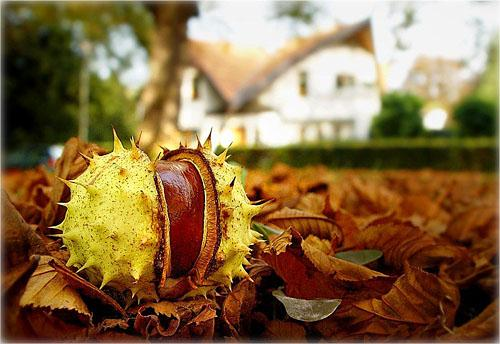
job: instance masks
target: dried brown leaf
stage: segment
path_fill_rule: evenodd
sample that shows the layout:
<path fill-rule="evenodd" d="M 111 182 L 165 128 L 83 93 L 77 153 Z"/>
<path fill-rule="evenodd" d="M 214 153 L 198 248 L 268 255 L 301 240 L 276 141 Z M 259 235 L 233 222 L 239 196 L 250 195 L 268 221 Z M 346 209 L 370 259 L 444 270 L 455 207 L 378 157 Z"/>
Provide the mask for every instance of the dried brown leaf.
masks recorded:
<path fill-rule="evenodd" d="M 263 252 L 272 254 L 277 255 L 286 251 L 287 246 L 291 245 L 292 239 L 292 233 L 289 228 L 289 230 L 283 231 L 281 234 L 270 241 L 269 244 L 264 247 Z"/>
<path fill-rule="evenodd" d="M 82 321 L 89 323 L 91 315 L 85 303 L 80 296 L 53 267 L 48 264 L 53 258 L 49 256 L 41 256 L 39 264 L 37 268 L 29 279 L 24 293 L 21 298 L 20 303 L 20 307 L 43 308 L 47 308 L 52 311 L 57 310 L 68 310 L 76 312 Z"/>
<path fill-rule="evenodd" d="M 307 244 L 303 245 L 303 240 L 298 232 L 291 230 L 292 238 L 285 251 L 278 254 L 267 252 L 263 253 L 262 257 L 285 282 L 285 294 L 291 297 L 305 299 L 325 298 L 330 299 L 344 299 L 348 303 L 352 301 L 381 295 L 387 292 L 395 279 L 358 265 L 345 261 L 339 262 L 335 258 L 333 265 L 327 255 L 313 247 L 308 247 Z M 320 271 L 318 267 L 325 271 Z M 311 258 L 306 255 L 310 254 Z M 307 250 L 307 254 L 303 247 Z"/>
<path fill-rule="evenodd" d="M 12 287 L 23 277 L 29 273 L 33 272 L 33 270 L 38 266 L 39 256 L 35 255 L 37 256 L 32 256 L 30 260 L 26 262 L 20 264 L 14 267 L 7 272 L 6 271 L 2 277 L 2 292 L 3 294 L 7 293 L 10 289 Z"/>
<path fill-rule="evenodd" d="M 355 302 L 353 306 L 386 319 L 397 321 L 409 322 L 417 324 L 431 324 L 437 321 L 448 327 L 453 326 L 455 314 L 459 304 L 459 300 L 460 296 L 457 288 L 453 283 L 447 282 L 432 274 L 428 273 L 416 268 L 410 268 L 407 272 L 396 281 L 392 289 L 385 295 L 378 299 L 364 300 Z"/>
<path fill-rule="evenodd" d="M 35 232 L 34 228 L 26 223 L 19 213 L 10 201 L 6 193 L 2 189 L 2 239 L 4 247 L 3 255 L 3 262 L 4 266 L 7 271 L 11 268 L 15 267 L 19 264 L 27 262 L 32 254 L 47 254 L 48 252 L 41 238 Z"/>
<path fill-rule="evenodd" d="M 445 210 L 441 206 L 439 202 L 424 194 L 419 194 L 415 195 L 411 194 L 403 195 L 402 201 L 399 207 L 399 216 L 406 218 L 408 218 L 416 214 L 420 215 L 424 220 L 423 222 L 427 223 L 431 220 L 436 220 L 446 225 L 450 220 L 450 214 Z"/>
<path fill-rule="evenodd" d="M 414 226 L 408 222 L 403 222 L 389 218 L 388 217 L 371 224 L 361 232 L 358 240 L 363 243 L 366 248 L 371 248 L 378 249 L 384 252 L 384 261 L 401 272 L 406 262 L 418 267 L 424 268 L 437 267 L 442 263 L 465 259 L 467 257 L 467 253 L 465 249 L 436 238 Z"/>
<path fill-rule="evenodd" d="M 38 224 L 43 218 L 43 214 L 50 200 L 50 175 L 44 167 L 39 166 L 34 169 L 28 170 L 10 170 L 3 174 L 3 178 L 2 185 L 5 189 L 11 198 L 12 202 L 26 221 L 31 224 Z"/>
<path fill-rule="evenodd" d="M 56 259 L 51 259 L 48 263 L 52 268 L 60 274 L 71 287 L 79 291 L 84 295 L 95 300 L 99 301 L 101 306 L 103 305 L 106 307 L 111 309 L 125 318 L 126 314 L 124 309 L 111 297 L 99 289 L 95 286 L 78 275 Z"/>
<path fill-rule="evenodd" d="M 476 317 L 460 327 L 453 329 L 453 332 L 440 337 L 442 340 L 455 342 L 458 341 L 464 341 L 466 342 L 482 340 L 491 340 L 498 337 L 498 298 L 486 308 Z"/>
<path fill-rule="evenodd" d="M 283 229 L 285 229 L 291 226 L 299 232 L 302 236 L 307 237 L 307 235 L 312 234 L 320 238 L 332 240 L 336 239 L 341 240 L 342 234 L 340 230 L 336 225 L 334 221 L 325 216 L 295 209 L 285 208 L 270 214 L 266 217 L 265 222 L 266 223 L 275 225 Z"/>
<path fill-rule="evenodd" d="M 475 239 L 488 238 L 492 237 L 497 234 L 498 226 L 498 220 L 497 207 L 482 205 L 484 206 L 474 207 L 470 208 L 456 215 L 452 220 L 446 231 L 446 235 L 455 240 L 461 242 L 470 242 Z"/>
<path fill-rule="evenodd" d="M 358 225 L 351 214 L 341 209 L 336 210 L 332 207 L 331 200 L 329 196 L 327 196 L 324 207 L 321 213 L 334 221 L 342 232 L 343 241 L 341 245 L 345 248 L 351 248 L 355 247 L 359 245 L 358 235 L 359 231 Z"/>
<path fill-rule="evenodd" d="M 409 268 L 407 272 L 398 279 L 388 293 L 380 297 L 356 301 L 341 311 L 336 311 L 335 316 L 317 323 L 314 327 L 326 338 L 340 340 L 382 339 L 429 338 L 446 333 L 454 321 L 455 314 L 459 303 L 459 292 L 455 285 L 416 268 Z"/>
<path fill-rule="evenodd" d="M 295 207 L 296 209 L 316 214 L 321 215 L 324 208 L 325 202 L 325 196 L 315 193 L 310 192 L 302 196 L 298 202 Z"/>
<path fill-rule="evenodd" d="M 349 281 L 359 281 L 371 279 L 377 277 L 388 277 L 387 275 L 368 268 L 367 267 L 328 255 L 306 241 L 302 241 L 302 248 L 306 256 L 319 271 L 327 275 L 333 275 L 339 279 Z"/>
<path fill-rule="evenodd" d="M 30 309 L 25 311 L 25 316 L 29 323 L 34 334 L 33 338 L 39 341 L 45 340 L 56 341 L 82 341 L 88 338 L 89 328 L 85 326 L 77 325 L 64 320 L 63 317 L 57 316 L 52 312 L 44 309 Z"/>
<path fill-rule="evenodd" d="M 207 338 L 213 336 L 213 332 L 216 304 L 210 300 L 199 300 L 169 302 L 171 301 L 163 301 L 156 303 L 147 303 L 139 308 L 136 319 L 134 323 L 134 329 L 146 338 L 169 337 L 173 336 L 180 337 L 184 337 L 189 336 Z"/>
<path fill-rule="evenodd" d="M 96 327 L 96 330 L 95 328 L 96 333 L 104 332 L 111 329 L 116 329 L 118 328 L 124 330 L 128 329 L 129 327 L 128 319 L 105 319 L 99 323 Z"/>
<path fill-rule="evenodd" d="M 256 299 L 256 291 L 255 284 L 249 279 L 244 279 L 238 284 L 226 298 L 224 301 L 222 309 L 222 317 L 230 329 L 232 335 L 238 338 L 241 331 L 240 323 L 242 318 L 247 318 L 255 305 Z"/>
<path fill-rule="evenodd" d="M 376 180 L 367 180 L 353 175 L 349 180 L 352 192 L 356 193 L 357 199 L 347 207 L 343 207 L 352 213 L 357 215 L 382 214 L 392 211 L 398 207 L 401 201 L 401 196 L 392 191 Z"/>
<path fill-rule="evenodd" d="M 304 239 L 303 245 L 305 244 L 313 247 L 328 255 L 332 254 L 333 253 L 332 246 L 330 241 L 325 239 L 321 239 L 313 235 L 309 235 L 306 239 Z"/>

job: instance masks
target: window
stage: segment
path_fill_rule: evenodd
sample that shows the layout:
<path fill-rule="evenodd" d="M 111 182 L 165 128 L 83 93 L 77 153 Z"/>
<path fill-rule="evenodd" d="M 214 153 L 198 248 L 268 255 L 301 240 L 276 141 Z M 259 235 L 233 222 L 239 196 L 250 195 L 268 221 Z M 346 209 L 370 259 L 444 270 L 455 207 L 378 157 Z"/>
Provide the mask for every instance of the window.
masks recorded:
<path fill-rule="evenodd" d="M 354 76 L 347 74 L 338 74 L 336 80 L 336 88 L 339 89 L 345 88 L 349 87 L 354 86 L 355 82 Z"/>
<path fill-rule="evenodd" d="M 197 73 L 193 79 L 192 82 L 192 99 L 194 100 L 198 99 L 200 95 L 199 92 L 201 77 L 199 73 Z"/>
<path fill-rule="evenodd" d="M 308 83 L 307 72 L 303 71 L 302 70 L 299 74 L 299 94 L 302 96 L 306 96 L 308 93 Z"/>

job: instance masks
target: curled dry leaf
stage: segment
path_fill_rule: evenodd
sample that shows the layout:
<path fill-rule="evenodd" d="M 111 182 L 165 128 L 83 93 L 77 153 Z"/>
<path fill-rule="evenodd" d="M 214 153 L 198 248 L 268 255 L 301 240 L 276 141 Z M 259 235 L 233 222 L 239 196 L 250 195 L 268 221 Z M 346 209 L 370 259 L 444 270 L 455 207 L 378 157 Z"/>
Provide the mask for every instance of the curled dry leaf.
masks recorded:
<path fill-rule="evenodd" d="M 336 278 L 347 281 L 355 281 L 368 280 L 377 277 L 389 277 L 386 275 L 358 264 L 357 264 L 341 259 L 326 254 L 306 241 L 302 241 L 302 249 L 307 258 L 308 258 L 319 271 L 327 275 L 332 275 Z"/>
<path fill-rule="evenodd" d="M 470 259 L 464 259 L 442 264 L 440 267 L 440 273 L 445 274 L 459 286 L 464 287 L 468 286 L 485 278 L 491 278 L 496 269 L 496 268 L 491 261 L 492 257 L 485 258 L 484 252 L 473 253 L 471 255 Z"/>
<path fill-rule="evenodd" d="M 410 322 L 416 324 L 431 324 L 436 321 L 440 321 L 445 326 L 450 327 L 454 322 L 455 314 L 458 307 L 460 295 L 458 289 L 454 284 L 441 279 L 434 275 L 423 271 L 417 268 L 409 268 L 409 270 L 396 281 L 392 289 L 385 295 L 378 299 L 364 300 L 354 303 L 353 306 L 380 317 L 396 321 Z"/>
<path fill-rule="evenodd" d="M 333 253 L 333 249 L 330 241 L 325 239 L 321 239 L 313 235 L 309 235 L 304 241 L 303 244 L 306 244 L 316 248 L 317 249 L 324 253 L 328 255 Z"/>
<path fill-rule="evenodd" d="M 350 186 L 349 190 L 351 194 L 354 193 L 357 197 L 349 201 L 349 203 L 345 202 L 343 204 L 343 208 L 356 215 L 361 216 L 377 214 L 384 214 L 392 211 L 398 207 L 401 201 L 401 197 L 399 195 L 385 187 L 375 180 L 367 180 L 357 176 L 353 176 L 347 180 Z"/>
<path fill-rule="evenodd" d="M 356 301 L 341 311 L 337 311 L 334 316 L 317 323 L 315 327 L 325 338 L 341 340 L 340 339 L 358 340 L 363 339 L 379 339 L 429 338 L 446 333 L 452 325 L 459 302 L 459 292 L 455 285 L 445 281 L 432 274 L 428 273 L 416 268 L 411 268 L 398 279 L 388 293 L 380 297 Z"/>
<path fill-rule="evenodd" d="M 271 240 L 269 244 L 264 247 L 263 252 L 275 255 L 278 255 L 286 251 L 287 246 L 291 245 L 292 241 L 292 231 L 290 230 L 286 230 L 288 231 L 284 231 L 278 236 L 272 240 Z"/>
<path fill-rule="evenodd" d="M 36 233 L 33 227 L 27 224 L 13 205 L 10 200 L 8 195 L 2 190 L 1 196 L 2 208 L 2 242 L 4 246 L 3 254 L 3 262 L 6 272 L 20 264 L 28 262 L 32 254 L 47 254 L 48 252 L 41 238 Z"/>
<path fill-rule="evenodd" d="M 260 281 L 263 277 L 271 275 L 273 272 L 272 268 L 262 259 L 258 258 L 251 258 L 250 261 L 250 265 L 246 268 L 251 279 L 258 285 Z"/>
<path fill-rule="evenodd" d="M 1 200 L 2 202 L 2 224 L 1 228 L 2 248 L 2 292 L 3 304 L 4 338 L 10 340 L 19 340 L 34 336 L 33 332 L 29 323 L 19 305 L 19 301 L 26 285 L 26 281 L 38 264 L 38 254 L 47 254 L 47 250 L 41 238 L 36 234 L 34 228 L 26 223 L 12 203 L 6 193 L 2 190 Z"/>
<path fill-rule="evenodd" d="M 325 206 L 325 197 L 326 196 L 311 192 L 302 196 L 299 201 L 295 207 L 296 209 L 316 214 L 321 215 L 323 210 Z"/>
<path fill-rule="evenodd" d="M 38 264 L 39 256 L 33 256 L 31 260 L 18 266 L 13 268 L 2 277 L 2 289 L 3 311 L 2 315 L 3 327 L 3 336 L 4 340 L 23 340 L 29 338 L 34 338 L 34 334 L 22 308 L 19 306 L 19 301 L 24 291 L 27 280 Z"/>
<path fill-rule="evenodd" d="M 440 337 L 442 340 L 455 342 L 456 341 L 467 341 L 490 340 L 498 337 L 498 299 L 497 299 L 481 312 L 478 316 L 467 323 L 457 328 L 454 328 L 452 332 Z"/>
<path fill-rule="evenodd" d="M 96 322 L 105 318 L 103 305 L 115 307 L 122 319 L 104 319 L 97 327 L 79 326 L 90 317 L 72 309 L 51 308 L 65 303 L 57 298 L 44 297 L 54 292 L 54 281 L 49 278 L 47 287 L 25 285 L 37 262 L 28 260 L 34 253 L 64 258 L 67 251 L 60 249 L 60 243 L 35 234 L 34 228 L 23 221 L 14 207 L 6 208 L 2 194 L 4 220 L 2 230 L 5 247 L 3 291 L 7 299 L 5 328 L 10 340 L 23 338 L 59 340 L 141 340 L 133 333 L 156 339 L 167 335 L 176 338 L 220 338 L 228 333 L 228 327 L 233 336 L 245 335 L 258 324 L 265 338 L 306 340 L 306 330 L 325 339 L 373 339 L 436 338 L 453 329 L 453 333 L 440 338 L 445 340 L 488 339 L 497 334 L 497 303 L 489 306 L 479 316 L 460 328 L 452 328 L 458 304 L 457 286 L 472 286 L 478 290 L 478 297 L 496 295 L 498 284 L 495 268 L 497 254 L 497 177 L 478 173 L 455 173 L 430 171 L 332 171 L 316 167 L 298 169 L 279 164 L 271 171 L 250 171 L 247 178 L 247 190 L 253 200 L 276 198 L 276 202 L 268 205 L 259 221 L 285 211 L 299 211 L 316 217 L 312 221 L 296 218 L 282 218 L 275 221 L 291 221 L 306 239 L 294 230 L 285 231 L 268 245 L 261 243 L 254 245 L 249 274 L 257 286 L 245 279 L 229 294 L 218 295 L 215 299 L 223 310 L 216 324 L 216 302 L 207 300 L 165 301 L 131 307 L 128 314 L 112 298 L 93 286 L 87 287 L 73 272 L 54 260 L 47 269 L 54 268 L 30 279 L 55 273 L 63 286 L 61 293 L 74 288 L 86 300 Z M 8 171 L 3 183 L 25 220 L 36 225 L 43 235 L 45 226 L 61 222 L 65 209 L 55 203 L 67 199 L 69 191 L 44 168 L 28 171 Z M 286 296 L 301 299 L 343 299 L 335 314 L 305 327 L 298 323 L 267 319 L 276 315 L 268 314 L 265 309 L 251 310 L 255 299 L 271 297 L 268 292 L 283 282 Z M 332 241 L 331 226 L 341 233 L 342 250 L 377 248 L 383 251 L 385 261 L 403 275 L 389 277 L 372 270 L 353 266 L 332 256 L 336 247 Z M 67 142 L 62 158 L 57 163 L 55 174 L 65 179 L 75 179 L 88 164 L 79 152 L 89 156 L 105 152 L 101 148 L 72 139 Z M 187 279 L 180 279 L 159 296 L 178 298 L 193 287 Z M 19 307 L 19 299 L 30 294 L 32 304 Z M 438 276 L 422 271 L 416 267 L 439 271 Z M 467 311 L 468 301 L 461 304 L 460 316 Z M 288 224 L 279 223 L 281 228 L 288 228 Z M 258 313 L 265 321 L 257 322 Z M 90 298 L 101 301 L 97 305 Z M 250 315 L 254 321 L 246 323 Z"/>
<path fill-rule="evenodd" d="M 334 221 L 323 215 L 318 215 L 308 212 L 295 209 L 285 208 L 270 214 L 265 218 L 265 223 L 272 224 L 284 229 L 293 226 L 302 236 L 307 237 L 307 235 L 312 234 L 322 239 L 337 240 L 341 241 L 342 235 L 341 231 L 336 225 Z"/>
<path fill-rule="evenodd" d="M 104 319 L 104 320 L 100 322 L 97 326 L 95 330 L 96 333 L 100 333 L 112 329 L 121 328 L 119 329 L 125 330 L 129 328 L 129 325 L 128 320 L 124 319 Z"/>
<path fill-rule="evenodd" d="M 37 166 L 36 168 L 28 170 L 14 169 L 10 169 L 5 172 L 2 177 L 2 187 L 8 194 L 14 204 L 31 203 L 34 195 L 33 190 L 42 186 L 46 186 L 50 185 L 50 177 L 46 169 L 42 166 Z"/>
<path fill-rule="evenodd" d="M 413 224 L 422 228 L 427 232 L 431 234 L 438 235 L 445 231 L 450 219 L 450 214 L 442 208 L 440 203 L 425 194 L 411 195 L 404 195 L 398 210 L 398 216 L 404 219 L 410 220 Z"/>
<path fill-rule="evenodd" d="M 286 251 L 279 254 L 267 253 L 266 251 L 263 255 L 263 259 L 273 268 L 277 275 L 283 279 L 285 283 L 285 294 L 292 297 L 307 299 L 322 298 L 329 298 L 333 299 L 342 297 L 342 293 L 340 289 L 336 289 L 330 278 L 317 270 L 314 266 L 304 255 L 299 242 L 286 247 Z"/>
<path fill-rule="evenodd" d="M 88 338 L 89 328 L 85 326 L 79 325 L 63 320 L 64 316 L 56 316 L 56 312 L 45 310 L 47 309 L 29 309 L 23 311 L 28 321 L 33 332 L 33 338 L 39 341 L 45 340 L 54 342 L 59 341 L 83 341 Z"/>
<path fill-rule="evenodd" d="M 296 169 L 289 172 L 298 180 L 297 187 L 301 194 L 313 193 L 322 194 L 329 192 L 329 185 L 332 177 L 331 170 L 330 170 L 324 166 L 305 166 L 299 170 L 298 174 Z M 310 176 L 314 176 L 314 178 L 310 178 Z"/>
<path fill-rule="evenodd" d="M 382 250 L 384 254 L 384 261 L 396 269 L 401 271 L 406 262 L 418 267 L 424 268 L 435 267 L 444 262 L 448 262 L 465 259 L 467 254 L 465 249 L 431 236 L 408 222 L 403 222 L 389 218 L 376 221 L 363 230 L 358 239 L 366 248 Z"/>
<path fill-rule="evenodd" d="M 277 254 L 270 250 L 263 252 L 262 258 L 273 268 L 277 275 L 285 281 L 285 292 L 287 296 L 303 299 L 316 299 L 320 298 L 333 299 L 343 299 L 344 303 L 359 299 L 372 297 L 386 293 L 394 282 L 393 278 L 359 265 L 331 257 L 332 261 L 329 256 L 304 241 L 298 232 L 290 230 L 291 237 L 286 241 L 285 250 Z M 285 241 L 282 236 L 281 241 Z"/>
<path fill-rule="evenodd" d="M 296 204 L 300 197 L 297 178 L 290 167 L 283 164 L 276 164 L 270 172 L 254 171 L 249 171 L 247 177 L 247 181 L 245 189 L 248 194 L 250 199 L 255 201 L 265 199 L 277 198 L 279 201 L 269 205 L 269 209 L 274 209 L 281 205 L 281 206 L 292 207 Z M 275 195 L 272 197 L 267 197 L 270 195 Z"/>
<path fill-rule="evenodd" d="M 10 196 L 13 203 L 26 221 L 31 224 L 37 224 L 42 221 L 44 212 L 50 200 L 51 178 L 47 170 L 43 166 L 39 166 L 31 170 L 10 170 L 3 175 L 2 186 Z"/>
<path fill-rule="evenodd" d="M 359 231 L 358 225 L 351 214 L 341 209 L 335 210 L 332 204 L 330 196 L 328 195 L 325 200 L 324 206 L 322 212 L 326 216 L 331 219 L 335 222 L 342 232 L 343 241 L 341 245 L 345 248 L 352 248 L 359 244 L 357 238 Z"/>
<path fill-rule="evenodd" d="M 54 268 L 48 264 L 53 258 L 49 256 L 41 256 L 38 266 L 28 281 L 25 291 L 21 298 L 20 303 L 20 307 L 43 308 L 47 308 L 50 310 L 68 310 L 77 313 L 77 317 L 85 323 L 89 323 L 91 315 L 86 305 L 79 295 Z"/>
<path fill-rule="evenodd" d="M 470 242 L 476 239 L 489 238 L 497 234 L 498 226 L 498 219 L 497 208 L 492 206 L 484 206 L 472 207 L 456 215 L 452 220 L 446 231 L 446 235 L 455 240 L 461 242 Z"/>
<path fill-rule="evenodd" d="M 40 257 L 37 255 L 33 255 L 29 261 L 20 264 L 12 268 L 2 276 L 2 294 L 4 295 L 8 293 L 11 288 L 17 284 L 17 282 L 27 275 L 28 273 L 31 274 L 37 266 Z"/>
<path fill-rule="evenodd" d="M 56 259 L 51 259 L 48 263 L 51 267 L 61 275 L 71 287 L 79 291 L 84 295 L 100 302 L 100 306 L 104 305 L 105 307 L 111 309 L 123 317 L 127 316 L 125 310 L 111 297 L 86 280 L 84 279 L 68 268 L 62 263 Z M 102 309 L 99 310 L 103 311 Z"/>
<path fill-rule="evenodd" d="M 256 301 L 256 291 L 255 284 L 248 278 L 241 281 L 231 292 L 224 301 L 222 309 L 222 318 L 228 326 L 233 336 L 239 338 L 241 330 L 240 322 L 244 319 L 248 319 Z"/>
<path fill-rule="evenodd" d="M 216 316 L 216 305 L 213 301 L 200 299 L 196 300 L 171 302 L 167 301 L 163 301 L 156 303 L 148 303 L 141 306 L 138 310 L 136 319 L 134 323 L 134 329 L 147 338 L 170 337 L 185 337 L 212 338 L 214 329 L 214 319 Z"/>

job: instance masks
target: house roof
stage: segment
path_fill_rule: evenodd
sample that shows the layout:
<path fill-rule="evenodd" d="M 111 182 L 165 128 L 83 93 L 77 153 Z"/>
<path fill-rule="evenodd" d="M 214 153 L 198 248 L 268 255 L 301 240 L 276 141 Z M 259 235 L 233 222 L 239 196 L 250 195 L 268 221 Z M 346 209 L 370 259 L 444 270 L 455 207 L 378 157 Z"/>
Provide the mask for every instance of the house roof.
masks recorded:
<path fill-rule="evenodd" d="M 236 112 L 256 97 L 279 77 L 291 67 L 313 53 L 331 45 L 341 43 L 357 45 L 373 53 L 374 49 L 371 33 L 371 20 L 367 19 L 356 24 L 345 26 L 338 26 L 328 31 L 304 38 L 295 39 L 271 56 L 262 49 L 237 47 L 228 43 L 210 43 L 190 40 L 188 48 L 190 62 L 204 73 L 208 79 L 227 104 L 227 112 Z"/>

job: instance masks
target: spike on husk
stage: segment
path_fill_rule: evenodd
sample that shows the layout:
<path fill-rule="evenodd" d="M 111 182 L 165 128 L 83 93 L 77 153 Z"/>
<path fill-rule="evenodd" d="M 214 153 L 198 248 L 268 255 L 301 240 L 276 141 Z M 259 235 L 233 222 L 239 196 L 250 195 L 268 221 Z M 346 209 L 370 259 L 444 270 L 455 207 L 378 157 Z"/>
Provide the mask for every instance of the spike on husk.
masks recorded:
<path fill-rule="evenodd" d="M 208 136 L 203 145 L 203 149 L 207 151 L 211 151 L 212 149 L 212 144 L 211 139 L 212 133 L 212 129 L 211 129 Z"/>
<path fill-rule="evenodd" d="M 114 128 L 113 129 L 113 133 L 114 139 L 113 143 L 114 145 L 113 152 L 115 153 L 119 153 L 123 151 L 124 149 L 124 148 Z"/>
<path fill-rule="evenodd" d="M 199 138 L 197 134 L 196 133 L 197 146 L 197 150 L 202 150 L 203 146 L 201 143 Z"/>
<path fill-rule="evenodd" d="M 142 136 L 142 129 L 139 133 L 138 137 L 135 141 L 135 145 L 138 147 L 140 147 L 140 143 Z"/>

